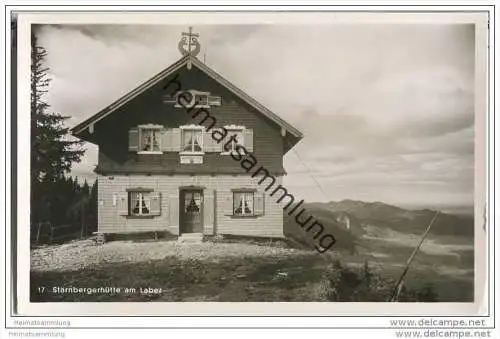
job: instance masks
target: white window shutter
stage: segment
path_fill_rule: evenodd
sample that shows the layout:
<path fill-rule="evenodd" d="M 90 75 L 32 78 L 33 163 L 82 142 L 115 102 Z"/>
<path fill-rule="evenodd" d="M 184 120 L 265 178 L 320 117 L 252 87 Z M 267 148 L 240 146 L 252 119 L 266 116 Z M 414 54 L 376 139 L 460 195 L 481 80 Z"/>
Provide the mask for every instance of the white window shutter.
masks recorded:
<path fill-rule="evenodd" d="M 161 194 L 158 192 L 154 192 L 151 194 L 150 203 L 151 205 L 150 210 L 150 214 L 156 216 L 161 215 Z"/>
<path fill-rule="evenodd" d="M 213 140 L 212 135 L 210 131 L 204 131 L 203 134 L 203 150 L 206 152 L 214 152 L 218 150 L 213 146 L 217 146 L 215 140 Z"/>
<path fill-rule="evenodd" d="M 179 226 L 179 197 L 177 196 L 169 196 L 168 202 L 169 208 L 169 227 L 172 228 L 178 228 Z"/>
<path fill-rule="evenodd" d="M 131 129 L 130 129 L 128 134 L 129 138 L 129 151 L 138 151 L 139 149 L 139 129 L 137 128 L 133 128 Z"/>
<path fill-rule="evenodd" d="M 169 152 L 174 151 L 173 149 L 172 134 L 172 130 L 170 129 L 163 129 L 161 133 L 161 150 L 164 152 Z"/>
<path fill-rule="evenodd" d="M 254 146 L 253 130 L 251 129 L 246 129 L 244 130 L 243 131 L 243 144 L 248 152 L 253 152 L 254 150 L 253 144 Z"/>
<path fill-rule="evenodd" d="M 205 133 L 209 134 L 210 138 L 212 141 L 211 147 L 213 152 L 218 152 L 218 153 L 222 152 L 222 148 L 225 141 L 223 140 L 218 143 L 212 136 L 212 134 L 215 130 L 219 130 L 215 128 L 213 129 L 211 129 L 207 132 Z"/>
<path fill-rule="evenodd" d="M 219 194 L 217 194 L 218 199 L 217 201 L 217 205 L 218 207 L 220 202 L 220 208 L 224 215 L 233 215 L 233 192 L 229 191 L 227 192 L 222 192 Z"/>
<path fill-rule="evenodd" d="M 221 97 L 219 96 L 208 96 L 208 105 L 213 106 L 220 106 L 221 104 Z"/>
<path fill-rule="evenodd" d="M 214 228 L 215 202 L 214 204 L 215 198 L 215 191 L 207 190 L 204 196 L 203 203 L 203 216 L 204 230 L 204 234 L 209 235 L 214 235 Z"/>
<path fill-rule="evenodd" d="M 265 194 L 260 192 L 255 192 L 254 195 L 254 214 L 257 215 L 264 215 L 265 213 Z"/>
<path fill-rule="evenodd" d="M 213 142 L 213 146 L 214 152 L 215 152 L 219 153 L 223 151 L 223 147 L 224 141 L 217 142 L 215 139 Z"/>
<path fill-rule="evenodd" d="M 212 152 L 212 146 L 211 148 L 212 142 L 210 134 L 205 131 L 203 131 L 203 151 L 206 152 Z"/>
<path fill-rule="evenodd" d="M 129 214 L 129 209 L 128 204 L 129 206 L 128 199 L 128 195 L 124 194 L 126 195 L 119 195 L 117 198 L 117 204 L 118 214 L 121 215 L 125 216 Z"/>
<path fill-rule="evenodd" d="M 171 151 L 177 152 L 181 151 L 181 129 L 179 128 L 175 128 L 170 130 L 171 136 Z"/>

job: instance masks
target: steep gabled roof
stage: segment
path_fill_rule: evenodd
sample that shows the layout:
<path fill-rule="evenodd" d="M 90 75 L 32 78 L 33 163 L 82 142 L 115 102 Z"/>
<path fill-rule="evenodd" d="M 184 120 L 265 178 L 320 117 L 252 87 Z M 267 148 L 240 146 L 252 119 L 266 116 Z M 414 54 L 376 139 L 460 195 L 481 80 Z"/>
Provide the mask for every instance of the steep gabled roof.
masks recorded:
<path fill-rule="evenodd" d="M 73 135 L 78 135 L 90 125 L 95 123 L 109 115 L 139 95 L 165 79 L 184 66 L 189 62 L 198 68 L 206 74 L 238 97 L 284 129 L 298 140 L 304 136 L 301 132 L 250 96 L 194 57 L 187 55 L 171 65 L 167 68 L 117 100 L 91 117 L 70 129 Z"/>

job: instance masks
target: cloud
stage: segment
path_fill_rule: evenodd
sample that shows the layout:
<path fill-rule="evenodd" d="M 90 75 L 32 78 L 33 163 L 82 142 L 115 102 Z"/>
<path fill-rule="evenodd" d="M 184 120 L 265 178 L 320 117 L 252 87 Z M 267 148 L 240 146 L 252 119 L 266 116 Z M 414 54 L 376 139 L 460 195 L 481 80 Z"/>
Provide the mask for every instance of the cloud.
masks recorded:
<path fill-rule="evenodd" d="M 436 202 L 471 202 L 473 197 L 474 129 L 474 26 L 468 25 L 312 25 L 232 25 L 196 26 L 202 47 L 199 58 L 239 87 L 303 131 L 305 137 L 285 158 L 285 166 L 289 174 L 284 182 L 308 200 L 324 200 L 350 198 L 373 200 L 404 200 L 411 203 L 432 200 Z M 47 97 L 54 110 L 72 117 L 69 123 L 73 125 L 92 115 L 178 59 L 177 41 L 186 27 L 147 25 L 60 25 L 41 27 L 40 42 L 48 51 L 48 64 L 53 80 Z M 97 148 L 89 145 L 90 151 L 83 163 L 75 166 L 75 171 L 88 172 L 97 161 Z M 329 196 L 323 196 L 312 177 L 316 178 Z"/>

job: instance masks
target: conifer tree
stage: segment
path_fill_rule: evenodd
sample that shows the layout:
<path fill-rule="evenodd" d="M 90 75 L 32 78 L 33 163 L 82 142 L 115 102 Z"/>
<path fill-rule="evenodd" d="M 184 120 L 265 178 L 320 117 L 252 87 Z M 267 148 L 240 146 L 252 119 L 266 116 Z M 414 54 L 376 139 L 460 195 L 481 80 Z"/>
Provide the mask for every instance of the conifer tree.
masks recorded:
<path fill-rule="evenodd" d="M 43 47 L 39 46 L 36 34 L 36 26 L 33 26 L 31 36 L 31 199 L 32 221 L 39 221 L 38 212 L 45 209 L 50 209 L 51 202 L 58 193 L 56 182 L 64 179 L 64 175 L 69 172 L 73 163 L 79 162 L 85 151 L 82 147 L 81 141 L 72 140 L 64 123 L 69 117 L 51 111 L 48 103 L 42 99 L 47 90 L 51 79 L 48 76 L 48 68 L 44 65 L 47 52 Z"/>
<path fill-rule="evenodd" d="M 81 191 L 84 196 L 88 198 L 90 193 L 90 188 L 86 179 L 84 181 L 83 187 L 82 185 Z"/>

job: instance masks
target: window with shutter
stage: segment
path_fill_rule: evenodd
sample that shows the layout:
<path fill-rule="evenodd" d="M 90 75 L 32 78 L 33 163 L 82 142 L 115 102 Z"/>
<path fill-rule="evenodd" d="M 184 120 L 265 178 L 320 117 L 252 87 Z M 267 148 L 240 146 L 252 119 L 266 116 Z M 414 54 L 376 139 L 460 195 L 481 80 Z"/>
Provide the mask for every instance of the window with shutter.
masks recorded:
<path fill-rule="evenodd" d="M 182 149 L 183 153 L 199 153 L 203 151 L 203 141 L 202 134 L 203 136 L 202 130 L 195 130 L 183 129 L 182 134 Z"/>
<path fill-rule="evenodd" d="M 264 215 L 264 194 L 251 189 L 237 189 L 232 191 L 233 192 L 232 205 L 232 215 L 239 217 L 252 217 Z"/>
<path fill-rule="evenodd" d="M 227 149 L 230 149 L 227 151 L 223 148 L 221 154 L 228 155 L 232 153 L 237 153 L 236 148 L 237 145 L 245 146 L 246 148 L 246 142 L 244 134 L 245 128 L 243 127 L 239 127 L 225 126 L 226 130 L 228 131 L 228 135 L 222 143 L 226 144 L 227 140 L 228 142 L 232 136 L 234 136 L 233 141 L 233 142 L 228 145 Z"/>
<path fill-rule="evenodd" d="M 128 195 L 122 195 L 117 197 L 117 207 L 119 215 L 130 216 L 135 216 L 139 217 L 144 216 L 156 216 L 161 215 L 161 196 L 159 192 L 136 190 L 128 191 Z"/>
<path fill-rule="evenodd" d="M 191 90 L 181 91 L 175 94 L 176 100 L 174 107 L 183 108 L 190 108 L 194 107 L 199 108 L 209 108 L 208 97 L 208 92 L 199 91 L 192 89 Z"/>
<path fill-rule="evenodd" d="M 165 103 L 175 103 L 174 107 L 181 108 L 190 108 L 194 107 L 199 108 L 210 108 L 210 106 L 221 106 L 221 96 L 216 96 L 210 95 L 210 92 L 201 91 L 193 89 L 178 92 L 172 96 L 165 96 L 163 99 Z"/>
<path fill-rule="evenodd" d="M 139 138 L 140 150 L 141 153 L 150 153 L 161 152 L 160 139 L 161 141 L 160 135 L 161 137 L 161 131 L 157 129 L 150 129 L 142 128 L 139 130 L 140 140 Z"/>
<path fill-rule="evenodd" d="M 163 149 L 162 144 L 164 138 L 163 127 L 160 125 L 150 124 L 145 125 L 140 125 L 129 130 L 129 151 L 132 151 L 140 153 L 161 153 Z"/>
<path fill-rule="evenodd" d="M 204 127 L 196 125 L 186 125 L 180 127 L 181 133 L 180 141 L 181 143 L 180 147 L 181 151 L 181 154 L 188 155 L 202 155 L 204 152 Z"/>
<path fill-rule="evenodd" d="M 138 216 L 149 215 L 151 214 L 151 192 L 142 192 L 136 191 L 138 192 L 129 192 L 129 204 L 130 214 L 134 216 Z"/>
<path fill-rule="evenodd" d="M 254 216 L 254 192 L 243 192 L 233 191 L 233 215 L 240 216 Z"/>

